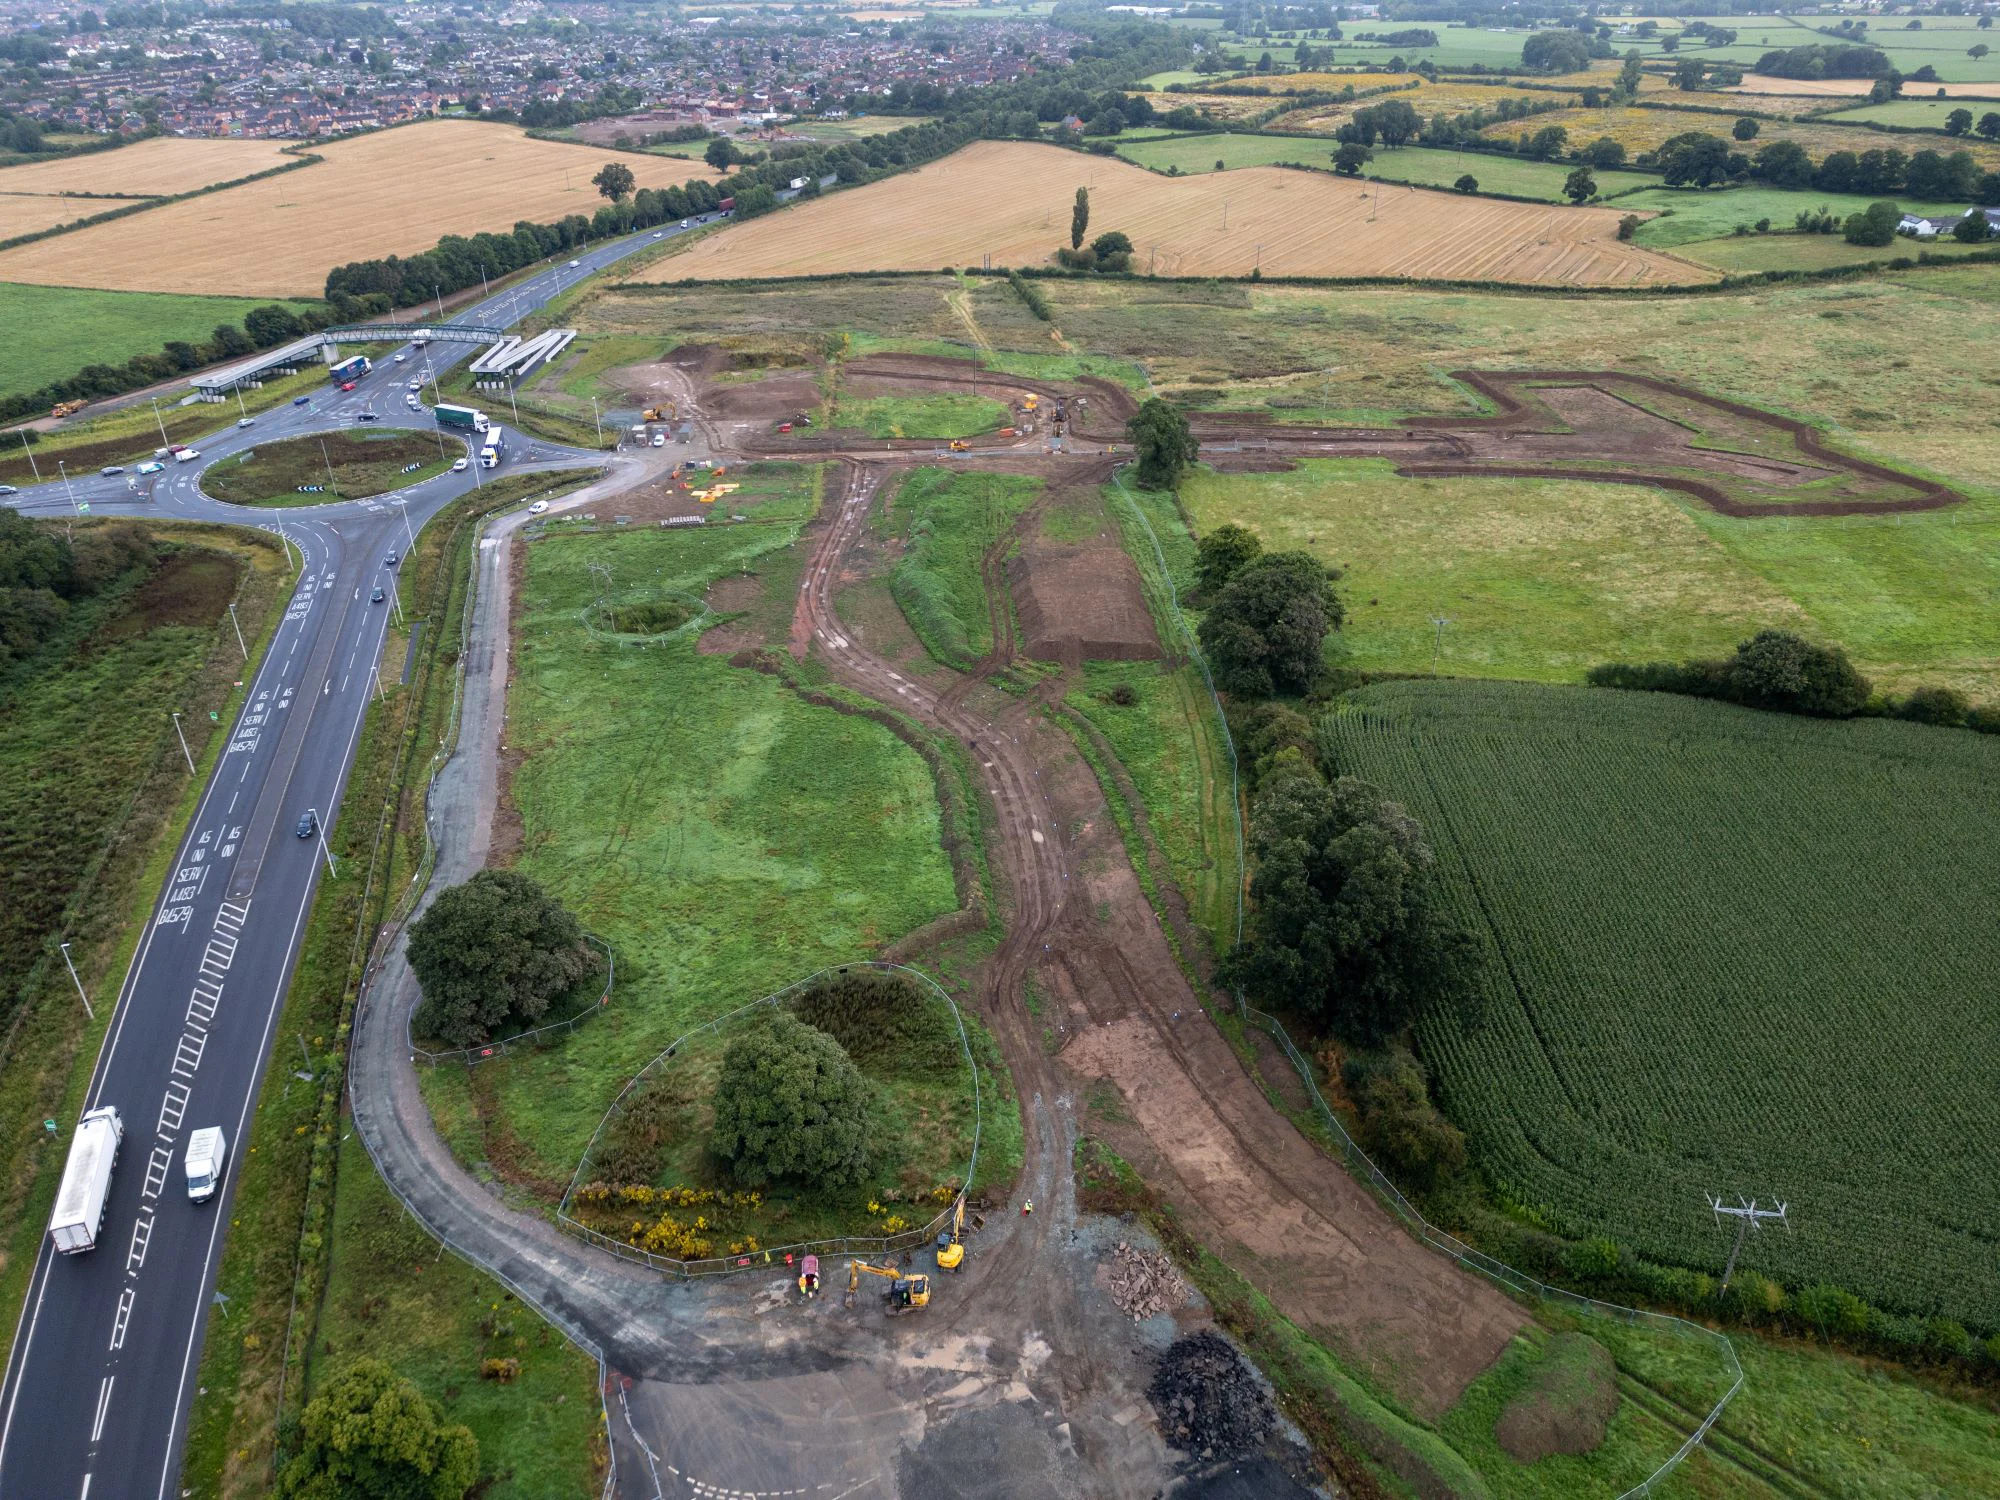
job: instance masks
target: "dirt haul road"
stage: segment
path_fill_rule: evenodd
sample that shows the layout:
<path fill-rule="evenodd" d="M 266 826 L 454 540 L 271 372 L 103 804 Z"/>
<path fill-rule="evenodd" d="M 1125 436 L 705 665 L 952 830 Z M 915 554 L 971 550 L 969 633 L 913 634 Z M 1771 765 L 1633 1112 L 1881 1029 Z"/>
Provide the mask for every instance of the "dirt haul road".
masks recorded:
<path fill-rule="evenodd" d="M 962 692 L 907 676 L 860 642 L 834 606 L 836 589 L 854 570 L 848 554 L 866 533 L 869 513 L 892 470 L 886 465 L 845 464 L 803 583 L 790 642 L 795 657 L 816 648 L 841 683 L 949 732 L 967 748 L 991 798 L 998 833 L 989 841 L 1010 899 L 1006 941 L 984 972 L 981 1001 L 1023 1093 L 1069 1092 L 1029 1024 L 1025 988 L 1031 970 L 1063 1010 L 1061 1064 L 1075 1076 L 1111 1080 L 1180 1191 L 1167 1191 L 1193 1211 L 1209 1243 L 1254 1280 L 1293 1321 L 1321 1335 L 1427 1419 L 1440 1417 L 1501 1352 L 1526 1315 L 1500 1292 L 1419 1245 L 1346 1171 L 1316 1150 L 1272 1107 L 1203 1012 L 1140 888 L 1096 780 L 1066 737 L 1042 712 L 1044 696 L 1009 697 L 985 686 Z M 1061 1161 L 1030 1122 L 1030 1159 Z M 1070 465 L 1069 479 L 1108 479 L 1110 464 Z"/>

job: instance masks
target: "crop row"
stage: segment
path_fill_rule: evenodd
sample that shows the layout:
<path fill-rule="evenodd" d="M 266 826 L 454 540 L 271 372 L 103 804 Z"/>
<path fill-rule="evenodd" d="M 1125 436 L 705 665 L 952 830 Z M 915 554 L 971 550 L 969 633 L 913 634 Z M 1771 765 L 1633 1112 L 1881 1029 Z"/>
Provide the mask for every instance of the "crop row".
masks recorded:
<path fill-rule="evenodd" d="M 1745 1262 L 1794 1285 L 1829 1280 L 1887 1306 L 1990 1327 L 2000 1306 L 2000 1270 L 1989 1248 L 2000 1227 L 2000 1143 L 1989 1126 L 2000 1061 L 1990 981 L 2000 950 L 1990 918 L 2000 891 L 1990 851 L 2000 828 L 2000 745 L 1886 722 L 1823 724 L 1661 696 L 1490 684 L 1395 684 L 1359 693 L 1325 725 L 1331 757 L 1402 798 L 1433 833 L 1451 896 L 1486 948 L 1480 1018 L 1435 1017 L 1421 1035 L 1448 1108 L 1468 1130 L 1490 1178 L 1565 1234 L 1607 1236 L 1651 1258 L 1719 1271 L 1730 1242 L 1708 1211 L 1707 1194 L 1788 1200 L 1792 1231 L 1762 1235 Z"/>

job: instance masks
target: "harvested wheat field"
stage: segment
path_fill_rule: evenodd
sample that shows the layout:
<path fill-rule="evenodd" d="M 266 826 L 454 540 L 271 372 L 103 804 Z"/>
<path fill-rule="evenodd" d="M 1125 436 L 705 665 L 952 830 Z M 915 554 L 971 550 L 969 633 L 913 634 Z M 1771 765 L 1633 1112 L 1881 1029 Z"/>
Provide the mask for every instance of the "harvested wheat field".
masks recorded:
<path fill-rule="evenodd" d="M 328 269 L 348 261 L 427 250 L 442 234 L 508 230 L 521 218 L 547 222 L 572 213 L 591 215 L 603 202 L 589 181 L 602 164 L 615 159 L 631 167 L 641 187 L 662 187 L 716 174 L 706 164 L 532 140 L 516 126 L 437 119 L 314 148 L 325 160 L 302 169 L 0 253 L 0 281 L 110 289 L 262 296 L 320 296 Z"/>
<path fill-rule="evenodd" d="M 980 142 L 918 171 L 827 197 L 712 235 L 632 276 L 649 281 L 821 274 L 861 270 L 933 270 L 944 265 L 1041 266 L 1066 244 L 1074 191 L 1091 188 L 1090 236 L 1122 229 L 1137 247 L 1136 267 L 1171 275 L 1248 275 L 1255 266 L 1274 276 L 1402 276 L 1567 285 L 1677 284 L 1713 280 L 1716 272 L 1617 240 L 1618 210 L 1532 205 L 1389 187 L 1313 173 L 1259 167 L 1172 180 L 1119 161 L 1023 143 Z"/>
<path fill-rule="evenodd" d="M 0 195 L 0 240 L 52 228 L 58 225 L 131 205 L 133 200 L 21 195 Z"/>
<path fill-rule="evenodd" d="M 1820 98 L 1867 97 L 1873 88 L 1874 80 L 1837 78 L 1801 80 L 1748 73 L 1741 84 L 1721 91 L 1740 94 L 1810 96 Z M 1908 98 L 1954 97 L 1959 98 L 1991 98 L 2000 95 L 2000 84 L 1988 83 L 1927 83 L 1906 85 Z"/>
<path fill-rule="evenodd" d="M 187 193 L 212 184 L 237 180 L 296 160 L 285 153 L 286 141 L 179 138 L 162 136 L 105 151 L 0 169 L 0 194 L 100 193 L 142 197 L 162 197 Z M 79 212 L 100 212 L 118 205 L 109 203 Z"/>

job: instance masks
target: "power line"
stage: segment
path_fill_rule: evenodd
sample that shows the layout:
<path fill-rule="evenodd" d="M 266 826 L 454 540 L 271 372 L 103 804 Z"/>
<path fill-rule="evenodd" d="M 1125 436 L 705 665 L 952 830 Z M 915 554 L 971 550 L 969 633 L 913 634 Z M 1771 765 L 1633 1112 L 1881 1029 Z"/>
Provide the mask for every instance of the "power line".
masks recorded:
<path fill-rule="evenodd" d="M 1759 1207 L 1756 1199 L 1745 1200 L 1739 1195 L 1735 1206 L 1724 1204 L 1719 1196 L 1711 1196 L 1709 1201 L 1718 1227 L 1722 1225 L 1723 1216 L 1737 1219 L 1737 1229 L 1720 1288 L 1721 1294 L 1726 1292 L 1747 1233 L 1759 1229 L 1763 1220 L 1779 1221 L 1789 1232 L 1788 1205 L 1780 1201 L 1774 1209 Z"/>

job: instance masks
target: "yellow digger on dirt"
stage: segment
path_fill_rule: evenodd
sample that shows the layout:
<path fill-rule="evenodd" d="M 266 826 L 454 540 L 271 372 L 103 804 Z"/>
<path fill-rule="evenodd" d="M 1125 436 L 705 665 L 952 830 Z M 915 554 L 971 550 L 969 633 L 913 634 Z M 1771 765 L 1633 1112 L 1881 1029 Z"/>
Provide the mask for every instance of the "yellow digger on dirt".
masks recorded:
<path fill-rule="evenodd" d="M 963 439 L 955 439 L 950 441 L 949 446 L 949 451 L 954 452 L 965 452 L 969 450 L 969 442 Z"/>
<path fill-rule="evenodd" d="M 860 1274 L 867 1274 L 887 1279 L 892 1283 L 887 1292 L 890 1314 L 927 1308 L 930 1297 L 929 1277 L 919 1273 L 907 1275 L 895 1267 L 879 1267 L 857 1259 L 850 1261 L 850 1276 L 849 1295 L 850 1303 L 858 1291 Z"/>
<path fill-rule="evenodd" d="M 962 1269 L 965 1253 L 963 1238 L 965 1215 L 965 1201 L 962 1193 L 956 1203 L 950 1228 L 939 1233 L 936 1244 L 936 1259 L 939 1270 L 954 1271 Z"/>
<path fill-rule="evenodd" d="M 642 420 L 648 422 L 674 421 L 678 413 L 676 403 L 669 401 L 658 406 L 645 408 L 643 412 Z"/>

